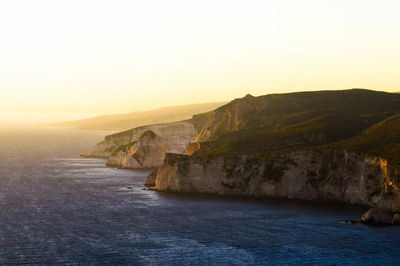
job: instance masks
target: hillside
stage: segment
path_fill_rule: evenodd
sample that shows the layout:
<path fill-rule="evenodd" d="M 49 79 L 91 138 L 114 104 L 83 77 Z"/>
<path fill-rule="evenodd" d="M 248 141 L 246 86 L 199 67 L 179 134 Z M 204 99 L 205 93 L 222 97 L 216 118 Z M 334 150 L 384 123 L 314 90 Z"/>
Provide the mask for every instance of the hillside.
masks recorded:
<path fill-rule="evenodd" d="M 147 111 L 134 112 L 125 114 L 107 115 L 80 120 L 49 124 L 52 126 L 78 128 L 76 129 L 89 130 L 122 131 L 141 126 L 153 124 L 173 122 L 191 118 L 194 114 L 206 112 L 210 111 L 226 103 L 224 102 L 214 102 L 210 103 L 195 104 L 178 106 L 165 107 Z"/>
<path fill-rule="evenodd" d="M 237 99 L 228 104 L 221 107 L 214 111 L 205 124 L 197 140 L 202 143 L 201 154 L 212 154 L 258 152 L 273 150 L 285 150 L 331 144 L 355 137 L 364 132 L 360 137 L 366 135 L 364 131 L 371 127 L 368 132 L 373 132 L 378 140 L 390 141 L 384 136 L 390 132 L 398 132 L 398 120 L 395 115 L 400 113 L 400 94 L 354 89 L 352 90 L 334 91 L 307 92 L 284 94 L 276 94 L 254 97 L 249 95 L 241 99 Z M 360 144 L 356 147 L 360 151 L 364 150 L 381 154 L 381 149 L 368 149 Z M 383 130 L 387 133 L 377 134 L 378 130 Z M 399 138 L 390 138 L 394 143 Z"/>
<path fill-rule="evenodd" d="M 397 114 L 386 119 L 370 127 L 357 136 L 331 145 L 331 147 L 339 148 L 363 152 L 385 158 L 393 164 L 400 165 L 400 114 Z"/>

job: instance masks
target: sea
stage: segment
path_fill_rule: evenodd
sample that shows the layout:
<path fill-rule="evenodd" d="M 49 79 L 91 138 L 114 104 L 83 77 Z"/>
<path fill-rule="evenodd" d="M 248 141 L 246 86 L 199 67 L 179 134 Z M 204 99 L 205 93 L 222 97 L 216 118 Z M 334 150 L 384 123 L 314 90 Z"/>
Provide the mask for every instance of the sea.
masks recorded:
<path fill-rule="evenodd" d="M 110 132 L 83 131 L 68 129 L 32 126 L 0 128 L 0 265 L 226 265 L 400 265 L 400 226 L 380 227 L 345 223 L 344 220 L 360 218 L 366 207 L 239 197 L 227 197 L 146 191 L 144 185 L 148 170 L 124 170 L 105 167 L 105 160 L 78 157 Z"/>

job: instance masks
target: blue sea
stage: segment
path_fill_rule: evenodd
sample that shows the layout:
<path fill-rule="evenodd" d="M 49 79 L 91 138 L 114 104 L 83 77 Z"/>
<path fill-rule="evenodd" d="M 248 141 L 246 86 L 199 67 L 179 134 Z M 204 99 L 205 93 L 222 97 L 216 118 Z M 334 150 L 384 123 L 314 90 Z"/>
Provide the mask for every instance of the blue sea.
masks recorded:
<path fill-rule="evenodd" d="M 274 200 L 165 193 L 145 190 L 143 185 L 148 171 L 122 170 L 105 167 L 105 160 L 80 158 L 79 154 L 87 152 L 91 146 L 102 139 L 108 132 L 93 132 L 65 129 L 32 127 L 28 128 L 0 128 L 0 264 L 69 265 L 303 265 L 400 265 L 400 227 L 375 227 L 358 224 L 349 224 L 342 222 L 347 219 L 357 219 L 366 209 L 362 207 Z"/>

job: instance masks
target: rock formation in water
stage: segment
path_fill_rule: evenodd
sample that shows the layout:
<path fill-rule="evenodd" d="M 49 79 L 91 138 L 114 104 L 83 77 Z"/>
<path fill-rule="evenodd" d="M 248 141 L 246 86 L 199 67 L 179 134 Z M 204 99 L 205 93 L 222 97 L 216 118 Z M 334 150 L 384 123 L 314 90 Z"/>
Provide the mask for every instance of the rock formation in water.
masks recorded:
<path fill-rule="evenodd" d="M 148 176 L 147 175 L 145 186 L 150 187 L 154 187 L 155 185 L 155 183 L 157 175 L 158 169 L 153 170 Z"/>
<path fill-rule="evenodd" d="M 377 207 L 373 207 L 365 213 L 364 213 L 359 221 L 355 221 L 357 222 L 370 225 L 399 225 L 400 223 L 400 212 L 395 212 Z"/>

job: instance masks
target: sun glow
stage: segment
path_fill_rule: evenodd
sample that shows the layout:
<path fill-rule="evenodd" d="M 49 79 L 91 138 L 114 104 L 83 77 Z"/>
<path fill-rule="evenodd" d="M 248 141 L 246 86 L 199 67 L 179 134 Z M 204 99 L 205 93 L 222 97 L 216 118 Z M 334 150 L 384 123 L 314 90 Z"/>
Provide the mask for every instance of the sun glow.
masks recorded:
<path fill-rule="evenodd" d="M 1 1 L 0 6 L 0 27 L 1 31 L 0 54 L 0 86 L 1 90 L 0 113 L 41 114 L 81 116 L 125 112 L 162 106 L 226 100 L 243 96 L 248 93 L 259 95 L 274 92 L 283 92 L 303 90 L 344 89 L 355 87 L 392 91 L 400 91 L 400 80 L 397 73 L 400 68 L 400 37 L 399 1 L 323 1 L 315 0 L 293 1 L 66 1 Z"/>

